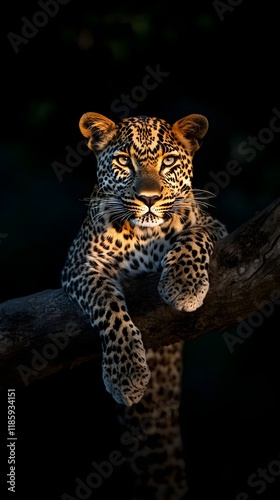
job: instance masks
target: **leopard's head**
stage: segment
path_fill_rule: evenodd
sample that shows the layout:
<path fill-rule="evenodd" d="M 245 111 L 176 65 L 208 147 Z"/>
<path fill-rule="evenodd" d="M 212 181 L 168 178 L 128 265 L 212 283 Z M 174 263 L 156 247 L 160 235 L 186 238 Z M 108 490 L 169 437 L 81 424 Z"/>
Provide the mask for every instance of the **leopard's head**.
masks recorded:
<path fill-rule="evenodd" d="M 208 130 L 208 121 L 204 116 L 197 114 L 187 116 L 170 125 L 165 120 L 152 117 L 140 116 L 123 119 L 117 124 L 105 116 L 92 112 L 87 112 L 81 117 L 79 125 L 82 133 L 87 139 L 89 148 L 93 150 L 97 159 L 97 176 L 99 188 L 98 192 L 101 198 L 105 198 L 108 202 L 106 206 L 122 221 L 127 220 L 133 225 L 141 227 L 154 227 L 162 224 L 178 212 L 183 200 L 193 198 L 191 180 L 193 172 L 192 158 L 195 152 L 200 146 L 200 142 Z"/>

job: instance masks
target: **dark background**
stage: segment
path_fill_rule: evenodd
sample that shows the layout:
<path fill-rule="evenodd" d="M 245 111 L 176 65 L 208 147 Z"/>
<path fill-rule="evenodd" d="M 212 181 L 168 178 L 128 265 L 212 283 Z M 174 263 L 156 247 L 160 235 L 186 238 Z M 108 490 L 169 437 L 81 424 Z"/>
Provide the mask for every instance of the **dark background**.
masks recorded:
<path fill-rule="evenodd" d="M 0 202 L 0 302 L 60 285 L 60 273 L 68 248 L 87 212 L 83 199 L 90 195 L 95 175 L 95 161 L 92 154 L 76 156 L 75 167 L 66 160 L 67 150 L 76 151 L 83 139 L 77 126 L 83 112 L 92 111 L 104 114 L 116 121 L 121 117 L 120 102 L 123 94 L 129 95 L 135 106 L 129 110 L 130 115 L 144 114 L 158 116 L 172 122 L 190 113 L 202 113 L 209 119 L 209 131 L 194 159 L 194 187 L 202 189 L 212 181 L 214 172 L 225 185 L 218 186 L 213 211 L 232 231 L 279 196 L 280 176 L 278 156 L 279 133 L 269 131 L 271 121 L 279 109 L 279 22 L 276 4 L 271 1 L 257 3 L 249 0 L 224 2 L 194 1 L 178 3 L 164 1 L 118 2 L 110 8 L 106 3 L 70 0 L 56 7 L 57 12 L 43 18 L 37 15 L 43 9 L 38 2 L 6 4 L 1 14 L 1 77 Z M 279 309 L 273 304 L 273 314 L 256 327 L 249 338 L 230 352 L 221 334 L 217 332 L 194 341 L 186 347 L 186 369 L 183 383 L 184 389 L 183 418 L 189 474 L 193 498 L 200 500 L 211 497 L 226 500 L 245 500 L 238 494 L 245 491 L 251 499 L 279 499 L 280 475 L 276 475 L 261 494 L 247 484 L 248 477 L 276 460 L 280 463 L 279 414 L 279 363 L 277 354 Z M 120 449 L 120 432 L 116 423 L 113 403 L 104 390 L 98 365 L 92 363 L 40 383 L 17 390 L 17 498 L 60 500 L 64 492 L 75 497 L 75 477 L 85 478 L 91 470 L 91 462 L 106 460 L 113 449 Z M 129 474 L 121 465 L 90 498 L 104 499 L 114 493 L 128 498 Z M 6 491 L 6 391 L 1 394 L 1 415 L 4 419 L 0 432 L 4 461 L 0 486 Z M 139 91 L 147 74 L 147 67 L 167 73 L 153 90 Z M 240 173 L 226 181 L 223 173 L 232 159 L 240 166 Z M 245 153 L 250 137 L 257 137 L 261 148 Z M 26 20 L 44 24 L 36 31 L 29 27 L 26 38 L 23 29 Z M 68 167 L 59 180 L 54 168 L 55 161 Z M 240 143 L 246 143 L 240 154 Z"/>

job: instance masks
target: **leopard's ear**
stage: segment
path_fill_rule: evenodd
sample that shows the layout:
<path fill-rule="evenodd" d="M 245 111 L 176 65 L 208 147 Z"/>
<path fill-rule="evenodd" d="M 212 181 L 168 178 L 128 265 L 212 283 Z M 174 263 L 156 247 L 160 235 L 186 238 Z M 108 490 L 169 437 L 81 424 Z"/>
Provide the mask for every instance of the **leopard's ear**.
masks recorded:
<path fill-rule="evenodd" d="M 108 118 L 100 114 L 92 112 L 88 112 L 83 114 L 79 122 L 79 126 L 80 130 L 84 137 L 88 138 L 88 147 L 95 152 L 100 152 L 114 136 L 116 126 L 114 122 Z"/>
<path fill-rule="evenodd" d="M 191 114 L 181 119 L 174 123 L 172 129 L 174 133 L 179 140 L 186 148 L 189 153 L 193 156 L 196 150 L 198 150 L 201 144 L 201 142 L 206 133 L 208 129 L 208 121 L 206 117 L 202 115 L 198 114 Z"/>

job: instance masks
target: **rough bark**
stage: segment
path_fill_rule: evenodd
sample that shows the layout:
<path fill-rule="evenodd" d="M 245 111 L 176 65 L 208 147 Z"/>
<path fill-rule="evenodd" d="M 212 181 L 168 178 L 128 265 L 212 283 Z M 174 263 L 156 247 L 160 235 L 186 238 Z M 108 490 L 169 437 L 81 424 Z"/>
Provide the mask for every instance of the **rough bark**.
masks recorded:
<path fill-rule="evenodd" d="M 125 287 L 128 306 L 133 320 L 141 330 L 145 346 L 156 348 L 184 339 L 188 341 L 198 336 L 214 330 L 219 331 L 238 323 L 258 309 L 267 301 L 271 304 L 280 304 L 280 197 L 262 211 L 257 213 L 253 218 L 216 244 L 211 260 L 210 271 L 210 288 L 202 308 L 192 313 L 180 313 L 162 302 L 157 292 L 158 275 L 153 274 L 142 277 L 127 283 Z M 47 290 L 24 297 L 12 299 L 0 305 L 0 378 L 2 387 L 15 387 L 27 385 L 62 370 L 67 369 L 100 356 L 101 352 L 98 334 L 77 306 L 71 303 L 62 289 Z"/>

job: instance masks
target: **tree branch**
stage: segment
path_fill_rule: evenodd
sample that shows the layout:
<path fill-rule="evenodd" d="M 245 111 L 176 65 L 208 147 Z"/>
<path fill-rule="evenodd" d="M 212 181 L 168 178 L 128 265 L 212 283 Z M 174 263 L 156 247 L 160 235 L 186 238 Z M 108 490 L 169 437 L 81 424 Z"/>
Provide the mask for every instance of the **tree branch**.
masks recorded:
<path fill-rule="evenodd" d="M 155 348 L 182 340 L 189 340 L 211 331 L 224 329 L 240 322 L 261 306 L 264 301 L 280 304 L 280 197 L 262 211 L 256 214 L 253 218 L 216 244 L 209 269 L 210 281 L 210 288 L 202 307 L 191 313 L 178 312 L 162 302 L 157 292 L 158 274 L 147 275 L 125 284 L 127 302 L 132 319 L 141 331 L 146 348 Z M 9 387 L 23 386 L 65 369 L 101 356 L 101 351 L 98 333 L 90 325 L 89 321 L 76 305 L 72 304 L 62 289 L 44 291 L 24 297 L 12 299 L 0 305 L 0 351 L 1 355 L 0 370 L 2 386 Z"/>

